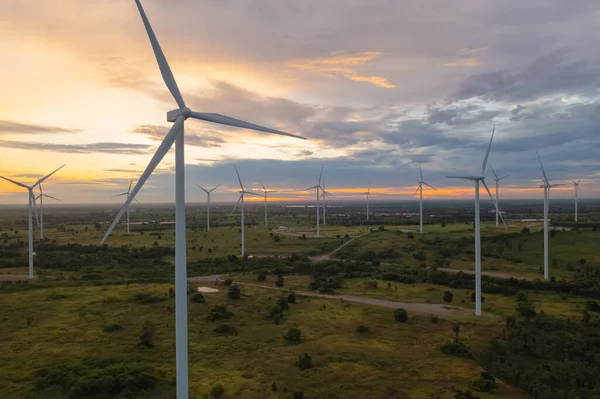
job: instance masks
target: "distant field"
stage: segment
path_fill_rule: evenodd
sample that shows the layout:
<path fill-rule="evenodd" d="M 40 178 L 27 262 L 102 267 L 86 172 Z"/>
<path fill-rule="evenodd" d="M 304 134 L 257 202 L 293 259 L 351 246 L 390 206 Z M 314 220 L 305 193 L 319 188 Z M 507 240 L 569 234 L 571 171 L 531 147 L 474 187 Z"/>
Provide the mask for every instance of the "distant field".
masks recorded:
<path fill-rule="evenodd" d="M 391 310 L 324 300 L 301 298 L 287 310 L 282 323 L 276 326 L 267 316 L 267 309 L 279 295 L 259 289 L 244 289 L 243 300 L 226 300 L 225 291 L 206 295 L 206 304 L 189 303 L 190 387 L 193 398 L 202 398 L 217 384 L 223 384 L 225 391 L 223 398 L 286 398 L 294 391 L 304 391 L 308 398 L 363 398 L 368 397 L 453 398 L 452 389 L 466 389 L 479 372 L 479 366 L 473 361 L 440 354 L 436 346 L 452 338 L 451 323 L 444 321 L 434 324 L 428 318 L 411 315 L 408 324 L 395 323 Z M 40 391 L 35 389 L 37 370 L 74 366 L 91 359 L 142 365 L 158 378 L 157 388 L 141 395 L 146 398 L 172 398 L 174 389 L 174 310 L 172 300 L 166 299 L 169 285 L 131 285 L 127 286 L 85 287 L 33 290 L 0 295 L 0 305 L 3 310 L 0 327 L 0 396 L 7 399 L 25 397 L 64 398 L 67 392 L 55 385 Z M 502 329 L 503 321 L 474 320 L 463 323 L 461 335 L 476 350 L 486 344 L 487 340 Z M 224 321 L 238 330 L 236 336 L 219 336 L 211 331 L 221 323 L 205 321 L 211 308 L 218 304 L 227 304 L 234 317 Z M 143 349 L 137 346 L 140 329 L 147 320 L 154 326 L 155 347 Z M 290 327 L 298 327 L 303 335 L 298 345 L 287 345 L 282 337 Z M 163 302 L 148 304 L 136 303 L 130 299 L 140 292 L 166 298 Z M 302 353 L 308 353 L 313 359 L 313 368 L 301 372 L 294 363 Z M 497 395 L 478 395 L 483 398 L 501 397 L 516 398 L 524 397 L 516 391 L 503 388 Z M 124 330 L 103 333 L 103 326 L 118 323 Z M 360 325 L 368 326 L 372 333 L 361 335 L 353 331 Z"/>

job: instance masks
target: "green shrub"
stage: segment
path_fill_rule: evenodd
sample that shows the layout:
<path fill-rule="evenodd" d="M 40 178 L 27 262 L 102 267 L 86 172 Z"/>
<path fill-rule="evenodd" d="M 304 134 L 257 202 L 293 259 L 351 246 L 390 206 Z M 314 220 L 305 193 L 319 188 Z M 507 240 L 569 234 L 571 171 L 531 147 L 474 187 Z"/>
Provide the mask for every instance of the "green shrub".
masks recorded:
<path fill-rule="evenodd" d="M 226 279 L 225 279 L 222 284 L 227 286 L 231 286 L 233 282 L 232 279 L 228 279 L 230 278 Z"/>
<path fill-rule="evenodd" d="M 304 353 L 305 354 L 300 355 L 297 362 L 294 364 L 297 366 L 302 370 L 304 370 L 312 368 L 312 359 L 308 354 Z"/>
<path fill-rule="evenodd" d="M 480 376 L 475 379 L 472 384 L 473 389 L 477 390 L 477 391 L 486 393 L 493 392 L 497 390 L 498 386 L 494 377 L 490 372 L 485 371 L 480 374 Z"/>
<path fill-rule="evenodd" d="M 47 300 L 61 300 L 66 299 L 69 297 L 66 295 L 54 292 L 47 297 Z"/>
<path fill-rule="evenodd" d="M 154 332 L 155 330 L 153 324 L 148 321 L 146 321 L 143 326 L 140 332 L 139 337 L 139 345 L 145 347 L 150 348 L 154 347 Z"/>
<path fill-rule="evenodd" d="M 267 277 L 267 273 L 263 271 L 260 271 L 257 276 L 257 280 L 263 282 L 261 281 L 266 281 Z"/>
<path fill-rule="evenodd" d="M 528 302 L 528 298 L 526 293 L 522 291 L 519 291 L 516 295 L 516 301 L 519 302 Z"/>
<path fill-rule="evenodd" d="M 226 324 L 220 324 L 220 325 L 216 327 L 213 331 L 213 333 L 221 335 L 237 335 L 237 329 L 234 327 L 230 325 Z"/>
<path fill-rule="evenodd" d="M 286 310 L 290 308 L 289 307 L 288 301 L 286 297 L 283 296 L 279 298 L 278 297 L 277 304 L 280 308 L 281 307 L 282 310 Z"/>
<path fill-rule="evenodd" d="M 536 315 L 536 311 L 533 305 L 529 302 L 523 301 L 518 301 L 516 307 L 517 312 L 518 312 L 525 317 L 533 317 Z"/>
<path fill-rule="evenodd" d="M 288 332 L 284 335 L 284 339 L 289 343 L 296 344 L 300 342 L 301 340 L 301 332 L 298 328 L 294 327 L 293 327 L 288 330 Z"/>
<path fill-rule="evenodd" d="M 295 293 L 291 292 L 292 293 L 288 294 L 287 301 L 289 303 L 295 304 L 297 299 Z"/>
<path fill-rule="evenodd" d="M 453 293 L 449 291 L 445 291 L 443 297 L 443 301 L 446 302 L 451 303 L 453 300 Z"/>
<path fill-rule="evenodd" d="M 356 333 L 370 333 L 370 328 L 366 326 L 362 325 L 359 325 L 355 330 Z"/>
<path fill-rule="evenodd" d="M 439 347 L 440 352 L 449 355 L 466 358 L 471 358 L 471 354 L 469 349 L 467 345 L 461 340 L 455 339 L 444 344 Z"/>
<path fill-rule="evenodd" d="M 370 289 L 377 289 L 378 287 L 378 282 L 375 280 L 367 280 L 369 281 L 365 281 L 364 284 L 365 288 Z"/>
<path fill-rule="evenodd" d="M 121 325 L 117 324 L 111 324 L 103 326 L 103 330 L 105 332 L 114 332 L 123 330 L 123 328 Z"/>
<path fill-rule="evenodd" d="M 212 398 L 219 398 L 223 396 L 225 391 L 225 390 L 222 384 L 219 384 L 212 387 L 209 393 Z"/>
<path fill-rule="evenodd" d="M 278 275 L 277 279 L 275 283 L 276 286 L 279 287 L 283 287 L 284 285 L 284 277 L 282 275 Z"/>
<path fill-rule="evenodd" d="M 153 293 L 137 293 L 132 297 L 132 301 L 137 303 L 144 304 L 149 304 L 162 302 L 167 300 L 167 297 L 163 296 L 159 296 Z"/>
<path fill-rule="evenodd" d="M 394 311 L 394 317 L 397 322 L 401 322 L 404 323 L 408 321 L 408 314 L 406 310 L 402 308 L 399 308 Z"/>
<path fill-rule="evenodd" d="M 193 302 L 198 303 L 205 303 L 205 298 L 203 294 L 199 292 L 196 292 L 190 296 L 190 300 Z"/>
<path fill-rule="evenodd" d="M 237 300 L 241 298 L 241 291 L 240 287 L 236 284 L 232 284 L 234 285 L 231 285 L 228 291 L 227 297 L 230 299 L 235 300 Z"/>
<path fill-rule="evenodd" d="M 212 321 L 218 321 L 223 320 L 229 318 L 233 316 L 233 313 L 232 313 L 228 311 L 226 306 L 217 305 L 212 309 L 211 309 L 210 313 L 207 317 L 207 320 Z"/>

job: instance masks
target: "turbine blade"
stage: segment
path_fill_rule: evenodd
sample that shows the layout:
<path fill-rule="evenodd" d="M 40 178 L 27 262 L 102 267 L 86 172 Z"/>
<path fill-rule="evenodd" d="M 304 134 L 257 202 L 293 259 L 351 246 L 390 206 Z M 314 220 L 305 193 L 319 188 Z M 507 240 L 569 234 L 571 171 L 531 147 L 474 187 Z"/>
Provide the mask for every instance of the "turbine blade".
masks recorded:
<path fill-rule="evenodd" d="M 258 196 L 262 196 L 260 197 L 264 196 L 264 194 L 254 193 L 256 192 L 246 191 L 244 189 L 244 193 L 246 194 Z"/>
<path fill-rule="evenodd" d="M 127 193 L 130 193 L 133 180 L 133 175 L 130 181 L 130 183 L 128 188 Z"/>
<path fill-rule="evenodd" d="M 437 189 L 430 185 L 424 182 L 422 184 L 426 185 L 427 186 L 432 189 L 437 191 Z"/>
<path fill-rule="evenodd" d="M 261 183 L 263 182 L 259 180 L 260 183 L 264 191 L 267 192 L 267 191 L 263 183 Z"/>
<path fill-rule="evenodd" d="M 422 170 L 421 162 L 419 162 L 420 176 L 420 180 L 422 183 L 423 179 Z"/>
<path fill-rule="evenodd" d="M 310 187 L 303 190 L 299 190 L 302 191 L 306 191 L 314 189 L 320 186 L 316 185 L 311 187 Z"/>
<path fill-rule="evenodd" d="M 507 174 L 503 176 L 498 179 L 499 180 L 505 179 L 506 178 L 510 176 L 510 174 Z"/>
<path fill-rule="evenodd" d="M 370 183 L 368 189 L 367 194 L 371 195 L 370 194 L 370 191 L 371 185 Z"/>
<path fill-rule="evenodd" d="M 204 191 L 208 194 L 209 194 L 209 191 L 208 191 L 204 188 L 200 186 L 197 184 L 196 184 L 198 188 L 199 188 Z"/>
<path fill-rule="evenodd" d="M 49 174 L 38 180 L 32 187 L 33 188 L 40 184 L 65 166 L 67 165 L 65 164 L 64 164 Z"/>
<path fill-rule="evenodd" d="M 184 117 L 180 115 L 178 117 L 160 145 L 147 167 L 138 180 L 126 201 L 121 208 L 115 219 L 105 234 L 101 242 L 102 243 L 105 241 L 112 231 L 127 208 L 141 189 L 154 170 L 158 166 L 173 144 L 177 136 L 182 130 L 184 122 Z"/>
<path fill-rule="evenodd" d="M 480 178 L 481 177 L 473 176 L 467 176 L 461 175 L 463 176 L 444 176 L 447 178 L 457 179 L 474 180 L 479 180 Z"/>
<path fill-rule="evenodd" d="M 481 174 L 482 176 L 485 174 L 485 170 L 486 168 L 489 155 L 491 148 L 493 138 L 495 130 L 495 125 L 494 125 L 491 136 L 487 151 L 483 161 Z"/>
<path fill-rule="evenodd" d="M 159 68 L 164 81 L 169 90 L 178 104 L 179 108 L 184 108 L 185 104 L 178 87 L 172 72 L 156 37 L 150 24 L 143 8 L 139 0 L 135 0 L 144 25 L 151 43 Z"/>
<path fill-rule="evenodd" d="M 499 210 L 498 205 L 495 199 L 492 195 L 485 181 L 485 179 L 482 179 L 481 181 L 487 192 L 495 207 L 496 211 L 500 217 L 505 228 L 506 230 L 507 228 L 506 224 Z"/>
<path fill-rule="evenodd" d="M 111 197 L 115 197 L 124 196 L 128 194 L 129 193 L 123 193 L 119 194 L 111 196 Z"/>
<path fill-rule="evenodd" d="M 419 184 L 416 188 L 415 192 L 414 192 L 413 196 L 417 194 L 421 186 L 421 184 Z"/>
<path fill-rule="evenodd" d="M 52 199 L 58 201 L 62 202 L 61 200 L 52 196 L 46 194 L 42 194 L 39 196 L 43 196 L 43 197 Z"/>
<path fill-rule="evenodd" d="M 323 169 L 323 165 L 322 165 L 320 173 L 318 182 L 318 186 L 320 186 L 322 181 Z"/>
<path fill-rule="evenodd" d="M 190 117 L 197 119 L 215 123 L 225 125 L 243 128 L 258 131 L 275 134 L 296 138 L 307 140 L 304 137 L 287 133 L 277 130 L 250 123 L 240 120 L 219 114 L 213 113 L 209 113 L 191 112 Z"/>
<path fill-rule="evenodd" d="M 24 188 L 28 189 L 30 188 L 26 185 L 15 181 L 5 177 L 1 176 L 0 177 L 1 178 L 14 184 Z"/>
<path fill-rule="evenodd" d="M 234 165 L 236 173 L 240 186 L 241 189 L 244 190 L 244 188 L 236 165 Z"/>
<path fill-rule="evenodd" d="M 135 197 L 134 199 L 137 203 L 141 205 L 141 204 Z"/>
<path fill-rule="evenodd" d="M 498 176 L 493 168 L 491 164 L 489 165 L 491 170 L 492 170 L 494 177 L 495 175 L 496 180 L 500 180 L 500 178 L 498 178 Z"/>
<path fill-rule="evenodd" d="M 232 215 L 237 207 L 237 206 L 240 202 L 242 198 L 243 195 L 241 194 L 233 208 L 230 214 L 231 215 Z"/>
<path fill-rule="evenodd" d="M 544 167 L 538 152 L 536 151 L 537 156 L 541 166 L 544 178 L 545 183 L 548 184 L 550 184 L 549 183 Z"/>
<path fill-rule="evenodd" d="M 39 186 L 40 195 L 41 193 L 43 196 L 43 191 L 41 183 Z M 38 180 L 40 180 L 40 176 L 38 174 Z"/>
<path fill-rule="evenodd" d="M 217 188 L 221 186 L 221 184 L 218 185 L 214 187 L 214 188 L 209 191 L 210 192 L 211 192 L 217 189 Z"/>
<path fill-rule="evenodd" d="M 38 227 L 40 226 L 40 219 L 39 221 L 37 206 L 34 194 L 33 193 L 33 189 L 31 189 L 30 191 L 29 189 L 29 194 L 31 201 L 33 205 L 35 216 Z"/>

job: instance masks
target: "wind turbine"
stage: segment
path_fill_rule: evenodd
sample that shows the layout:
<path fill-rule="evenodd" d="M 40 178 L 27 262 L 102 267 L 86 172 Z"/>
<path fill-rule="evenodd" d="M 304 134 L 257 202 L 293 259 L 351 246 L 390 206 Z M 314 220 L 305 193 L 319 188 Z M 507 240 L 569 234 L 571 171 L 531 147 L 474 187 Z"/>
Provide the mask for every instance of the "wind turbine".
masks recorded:
<path fill-rule="evenodd" d="M 367 212 L 366 218 L 367 222 L 369 219 L 369 199 L 373 199 L 372 195 L 370 193 L 371 184 L 370 183 L 367 192 L 361 194 L 366 195 L 366 202 Z"/>
<path fill-rule="evenodd" d="M 575 222 L 578 222 L 578 194 L 581 178 L 576 181 L 572 180 L 572 181 L 574 188 L 575 210 Z"/>
<path fill-rule="evenodd" d="M 207 231 L 210 231 L 210 206 L 211 200 L 210 193 L 215 190 L 222 185 L 219 184 L 210 190 L 208 190 L 198 185 L 197 186 L 207 194 Z"/>
<path fill-rule="evenodd" d="M 271 133 L 297 138 L 301 137 L 246 122 L 219 114 L 196 112 L 190 110 L 186 105 L 180 92 L 172 72 L 139 0 L 135 0 L 139 12 L 147 33 L 163 79 L 167 87 L 177 103 L 178 108 L 167 112 L 167 120 L 173 124 L 124 204 L 119 213 L 107 231 L 102 241 L 104 242 L 113 229 L 124 212 L 171 147 L 175 142 L 175 151 L 176 171 L 175 176 L 176 218 L 175 269 L 176 299 L 176 394 L 178 399 L 187 399 L 189 395 L 188 378 L 188 339 L 187 316 L 187 280 L 185 210 L 185 176 L 184 153 L 184 120 L 192 118 L 225 125 Z"/>
<path fill-rule="evenodd" d="M 316 189 L 316 201 L 317 199 L 316 206 L 316 227 L 316 237 L 320 236 L 320 204 L 319 202 L 321 194 L 320 195 L 320 190 L 324 190 L 321 184 L 322 182 L 323 170 L 323 166 L 322 166 L 318 181 L 318 183 L 314 186 L 308 188 L 302 191 L 307 191 L 309 190 Z"/>
<path fill-rule="evenodd" d="M 268 226 L 267 206 L 267 197 L 269 192 L 275 192 L 271 190 L 267 190 L 262 182 L 263 181 L 259 181 L 263 189 L 264 195 L 264 208 L 265 206 L 264 216 L 265 228 L 269 227 Z"/>
<path fill-rule="evenodd" d="M 331 195 L 326 191 L 325 186 L 325 179 L 323 175 L 322 182 L 322 191 L 321 196 L 323 200 L 323 225 L 326 225 L 326 201 L 327 199 L 331 200 Z"/>
<path fill-rule="evenodd" d="M 425 182 L 423 178 L 422 171 L 421 163 L 419 161 L 420 176 L 420 180 L 416 190 L 414 194 L 418 192 L 420 193 L 420 233 L 423 234 L 423 185 L 425 185 L 429 187 L 434 190 L 438 190 L 432 186 Z"/>
<path fill-rule="evenodd" d="M 49 198 L 57 201 L 61 201 L 61 200 L 47 194 L 43 193 L 42 185 L 41 183 L 38 185 L 40 193 L 35 199 L 37 202 L 38 198 L 40 202 L 40 218 L 38 219 L 38 223 L 40 230 L 40 239 L 44 240 L 43 225 L 44 221 L 43 216 L 44 218 L 43 207 L 43 198 Z M 40 178 L 38 174 L 38 176 L 38 181 Z M 36 213 L 36 219 L 37 217 L 37 211 Z"/>
<path fill-rule="evenodd" d="M 127 191 L 126 192 L 114 195 L 111 197 L 116 197 L 125 196 L 128 200 L 131 194 L 131 188 L 133 180 L 133 177 L 132 177 Z M 130 215 L 129 206 L 127 206 L 126 210 L 127 230 L 127 234 L 130 234 Z M 134 197 L 133 199 L 139 204 L 139 201 Z"/>
<path fill-rule="evenodd" d="M 246 191 L 244 188 L 236 165 L 234 165 L 240 186 L 240 196 L 236 204 L 240 203 L 241 207 L 241 252 L 242 258 L 245 254 L 245 240 L 244 219 L 244 195 L 246 194 L 260 196 L 260 194 L 250 191 Z M 234 209 L 235 211 L 235 206 Z"/>
<path fill-rule="evenodd" d="M 548 281 L 549 275 L 549 240 L 548 236 L 549 208 L 549 200 L 550 188 L 558 186 L 562 186 L 565 184 L 551 184 L 547 176 L 540 157 L 538 152 L 536 151 L 537 156 L 541 166 L 543 174 L 543 185 L 540 185 L 540 188 L 544 188 L 544 279 Z"/>
<path fill-rule="evenodd" d="M 495 130 L 495 126 L 494 125 L 487 151 L 483 160 L 481 171 L 480 175 L 472 176 L 447 176 L 447 178 L 453 178 L 473 181 L 475 185 L 475 263 L 476 285 L 475 289 L 476 295 L 476 316 L 481 316 L 481 250 L 480 227 L 480 200 L 479 193 L 480 183 L 484 186 L 497 211 L 498 209 L 497 205 L 485 181 L 485 176 L 484 176 Z M 501 215 L 500 216 L 504 224 L 504 221 Z"/>
<path fill-rule="evenodd" d="M 30 186 L 13 180 L 2 176 L 0 176 L 3 179 L 28 190 L 29 198 L 29 202 L 28 206 L 29 210 L 28 231 L 28 235 L 29 275 L 29 279 L 33 279 L 33 235 L 32 208 L 34 208 L 37 215 L 37 209 L 35 200 L 35 196 L 33 190 L 44 181 L 66 165 L 62 165 L 62 166 L 42 178 L 37 180 L 34 184 Z"/>
<path fill-rule="evenodd" d="M 499 206 L 499 184 L 500 180 L 504 179 L 510 175 L 508 174 L 501 177 L 498 176 L 492 166 L 490 164 L 490 168 L 494 174 L 496 187 L 495 188 L 496 192 L 495 190 L 496 203 L 498 207 L 496 211 L 496 227 L 499 227 L 499 217 L 500 213 Z"/>

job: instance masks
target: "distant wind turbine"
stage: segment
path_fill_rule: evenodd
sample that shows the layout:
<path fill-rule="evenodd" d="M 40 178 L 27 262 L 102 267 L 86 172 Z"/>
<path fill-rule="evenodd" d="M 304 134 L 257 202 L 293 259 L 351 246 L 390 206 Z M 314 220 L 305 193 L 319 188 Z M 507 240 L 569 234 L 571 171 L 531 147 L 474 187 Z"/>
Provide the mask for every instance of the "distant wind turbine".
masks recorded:
<path fill-rule="evenodd" d="M 40 217 L 38 221 L 38 223 L 40 230 L 40 239 L 44 240 L 43 226 L 44 228 L 44 219 L 43 202 L 43 198 L 49 198 L 57 201 L 61 201 L 61 200 L 54 197 L 46 194 L 44 193 L 42 188 L 42 184 L 41 183 L 38 185 L 40 193 L 35 199 L 40 201 Z M 38 181 L 40 179 L 39 175 L 38 177 Z M 36 219 L 37 217 L 37 211 L 36 213 Z"/>
<path fill-rule="evenodd" d="M 544 188 L 544 279 L 547 280 L 549 279 L 549 240 L 548 236 L 549 220 L 549 200 L 550 188 L 559 186 L 563 186 L 565 184 L 551 184 L 547 176 L 540 157 L 538 152 L 536 151 L 537 156 L 541 166 L 543 175 L 543 185 L 540 185 L 540 188 Z"/>
<path fill-rule="evenodd" d="M 322 183 L 323 170 L 323 166 L 322 166 L 318 181 L 318 183 L 314 186 L 308 188 L 302 191 L 307 191 L 309 190 L 316 189 L 316 202 L 316 236 L 320 236 L 320 203 L 319 203 L 321 195 L 319 190 L 323 190 Z"/>
<path fill-rule="evenodd" d="M 321 197 L 323 200 L 323 225 L 326 225 L 326 203 L 327 199 L 331 200 L 331 196 L 329 192 L 327 190 L 326 192 L 325 183 L 325 178 L 323 175 L 322 182 L 322 190 Z"/>
<path fill-rule="evenodd" d="M 221 186 L 220 184 L 216 186 L 210 190 L 208 190 L 202 187 L 197 184 L 197 186 L 207 194 L 207 231 L 210 231 L 210 211 L 211 197 L 211 193 L 219 187 Z"/>
<path fill-rule="evenodd" d="M 368 222 L 369 218 L 369 199 L 373 199 L 372 195 L 370 193 L 371 185 L 370 183 L 367 192 L 363 193 L 363 195 L 366 195 L 366 206 L 367 210 L 366 219 Z"/>
<path fill-rule="evenodd" d="M 240 196 L 236 204 L 240 204 L 241 208 L 241 252 L 242 258 L 245 254 L 245 240 L 244 219 L 244 198 L 245 194 L 251 195 L 260 196 L 260 194 L 250 191 L 245 190 L 244 188 L 236 165 L 234 165 L 237 177 L 239 182 L 240 188 Z M 234 208 L 235 211 L 235 205 Z"/>
<path fill-rule="evenodd" d="M 124 204 L 103 238 L 102 243 L 108 237 L 129 205 L 175 142 L 175 165 L 176 228 L 175 251 L 176 325 L 176 397 L 180 399 L 187 399 L 189 395 L 188 372 L 188 338 L 187 315 L 187 279 L 185 209 L 185 175 L 184 152 L 184 121 L 189 117 L 219 124 L 271 133 L 290 137 L 303 138 L 276 130 L 267 128 L 215 113 L 192 112 L 186 105 L 164 54 L 155 35 L 139 0 L 135 0 L 139 12 L 152 47 L 164 82 L 177 103 L 178 108 L 167 112 L 167 120 L 173 124 Z"/>
<path fill-rule="evenodd" d="M 475 289 L 476 295 L 476 316 L 481 316 L 481 249 L 480 226 L 480 202 L 479 191 L 480 183 L 483 185 L 495 206 L 497 212 L 498 208 L 496 202 L 492 196 L 490 191 L 485 181 L 485 176 L 484 176 L 489 155 L 495 130 L 495 126 L 494 125 L 487 151 L 483 160 L 481 171 L 481 174 L 476 176 L 447 176 L 447 178 L 463 179 L 475 182 L 475 263 L 476 285 Z M 504 224 L 504 221 L 501 215 L 500 216 Z"/>
<path fill-rule="evenodd" d="M 422 171 L 421 163 L 419 161 L 420 176 L 420 180 L 416 190 L 414 194 L 418 193 L 419 191 L 420 197 L 420 233 L 423 234 L 423 185 L 424 185 L 434 190 L 438 190 L 432 186 L 425 182 L 424 181 Z"/>
<path fill-rule="evenodd" d="M 263 189 L 264 195 L 264 218 L 265 228 L 268 228 L 268 224 L 267 207 L 267 201 L 268 193 L 271 192 L 275 192 L 271 190 L 267 190 L 262 182 L 263 181 L 259 181 Z"/>
<path fill-rule="evenodd" d="M 131 194 L 131 188 L 133 180 L 133 177 L 132 177 L 128 188 L 126 192 L 114 195 L 111 197 L 116 197 L 125 196 L 128 200 Z M 129 204 L 126 209 L 126 218 L 127 230 L 127 234 L 130 234 L 130 215 Z M 134 197 L 133 199 L 139 204 L 139 201 Z"/>
<path fill-rule="evenodd" d="M 578 194 L 581 178 L 577 180 L 578 181 L 572 180 L 572 181 L 574 188 L 575 212 L 575 221 L 577 224 L 578 220 Z"/>
<path fill-rule="evenodd" d="M 499 201 L 499 184 L 500 180 L 504 179 L 510 175 L 508 174 L 501 177 L 498 176 L 492 166 L 490 164 L 490 169 L 491 169 L 494 175 L 495 179 L 495 190 L 496 204 L 499 206 L 496 210 L 496 227 L 499 227 L 499 218 L 500 214 Z"/>
<path fill-rule="evenodd" d="M 66 165 L 62 165 L 62 166 L 55 170 L 51 173 L 36 181 L 33 185 L 29 186 L 25 184 L 18 182 L 2 176 L 0 176 L 3 179 L 28 190 L 29 199 L 29 203 L 28 238 L 29 271 L 29 279 L 33 279 L 33 230 L 32 211 L 34 207 L 37 215 L 37 209 L 33 190 L 39 185 L 59 170 Z"/>

